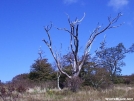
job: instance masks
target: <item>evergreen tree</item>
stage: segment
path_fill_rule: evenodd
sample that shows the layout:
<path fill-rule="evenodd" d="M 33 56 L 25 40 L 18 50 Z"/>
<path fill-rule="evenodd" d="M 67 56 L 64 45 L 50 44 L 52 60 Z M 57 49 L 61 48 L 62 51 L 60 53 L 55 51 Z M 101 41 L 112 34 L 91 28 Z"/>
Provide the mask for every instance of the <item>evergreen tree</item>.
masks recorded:
<path fill-rule="evenodd" d="M 31 69 L 29 74 L 29 78 L 32 80 L 37 81 L 44 81 L 51 80 L 52 79 L 52 75 L 53 71 L 52 67 L 50 63 L 48 63 L 48 60 L 44 58 L 42 58 L 42 53 L 39 53 L 40 57 L 40 58 L 34 61 L 36 62 L 32 64 Z"/>

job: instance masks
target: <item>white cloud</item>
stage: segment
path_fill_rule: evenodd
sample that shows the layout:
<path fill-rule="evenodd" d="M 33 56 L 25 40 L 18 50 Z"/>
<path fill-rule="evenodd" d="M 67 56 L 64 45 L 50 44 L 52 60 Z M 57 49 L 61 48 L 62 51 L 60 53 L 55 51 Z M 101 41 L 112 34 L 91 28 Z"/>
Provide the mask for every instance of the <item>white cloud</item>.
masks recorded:
<path fill-rule="evenodd" d="M 79 0 L 64 0 L 62 1 L 66 4 L 70 4 L 75 3 Z"/>
<path fill-rule="evenodd" d="M 108 6 L 110 6 L 114 8 L 116 10 L 120 9 L 127 5 L 128 5 L 129 1 L 127 0 L 110 0 L 108 4 Z"/>

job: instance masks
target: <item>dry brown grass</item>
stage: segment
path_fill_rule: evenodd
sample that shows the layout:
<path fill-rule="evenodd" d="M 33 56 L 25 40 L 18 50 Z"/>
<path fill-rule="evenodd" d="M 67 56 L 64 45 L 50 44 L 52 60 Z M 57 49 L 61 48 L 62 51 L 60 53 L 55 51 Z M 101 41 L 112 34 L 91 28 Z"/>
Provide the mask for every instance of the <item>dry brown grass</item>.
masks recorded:
<path fill-rule="evenodd" d="M 27 92 L 22 95 L 21 96 L 20 98 L 15 101 L 105 101 L 105 98 L 133 98 L 134 101 L 134 86 L 132 85 L 115 85 L 113 88 L 109 89 L 102 90 L 100 89 L 101 90 L 96 90 L 90 87 L 85 87 L 81 89 L 81 90 L 76 93 L 74 93 L 66 89 L 60 91 L 55 89 L 49 90 L 45 90 L 41 92 L 41 91 L 36 90 L 32 92 Z M 0 101 L 2 101 L 1 99 Z"/>

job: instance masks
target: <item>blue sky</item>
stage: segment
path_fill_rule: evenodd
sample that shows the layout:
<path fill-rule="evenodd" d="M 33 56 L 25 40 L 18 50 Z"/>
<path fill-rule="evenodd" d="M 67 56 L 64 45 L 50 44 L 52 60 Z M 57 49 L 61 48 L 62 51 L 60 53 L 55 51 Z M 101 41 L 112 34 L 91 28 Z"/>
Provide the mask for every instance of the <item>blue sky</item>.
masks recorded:
<path fill-rule="evenodd" d="M 48 58 L 49 62 L 53 63 L 54 61 L 52 56 L 49 51 L 47 47 L 42 41 L 42 39 L 48 39 L 44 30 L 44 26 L 48 25 L 52 21 L 54 26 L 62 28 L 64 27 L 69 28 L 67 20 L 66 12 L 70 17 L 72 21 L 77 17 L 80 19 L 83 15 L 85 11 L 86 15 L 84 19 L 80 24 L 80 28 L 79 26 L 80 31 L 79 35 L 80 39 L 80 46 L 81 48 L 80 53 L 82 53 L 86 42 L 90 34 L 97 25 L 98 21 L 103 27 L 108 24 L 107 16 L 115 17 L 119 12 L 123 12 L 123 16 L 118 20 L 117 25 L 123 22 L 125 23 L 119 28 L 111 29 L 100 35 L 96 38 L 94 42 L 91 50 L 91 54 L 93 54 L 93 51 L 99 47 L 99 43 L 103 40 L 104 35 L 106 35 L 107 47 L 116 46 L 121 41 L 128 49 L 132 45 L 134 36 L 134 11 L 133 7 L 134 1 L 132 0 L 1 0 L 0 3 L 0 80 L 4 81 L 9 81 L 15 76 L 22 73 L 27 73 L 30 71 L 30 67 L 38 57 L 38 53 L 40 46 L 44 52 L 45 57 Z M 69 34 L 63 31 L 58 31 L 53 27 L 51 31 L 51 35 L 53 42 L 53 47 L 55 51 L 59 51 L 60 47 L 61 42 L 63 47 L 61 53 L 64 54 L 68 51 L 69 41 Z M 124 59 L 126 66 L 122 68 L 122 74 L 126 75 L 134 73 L 134 54 L 130 54 Z"/>

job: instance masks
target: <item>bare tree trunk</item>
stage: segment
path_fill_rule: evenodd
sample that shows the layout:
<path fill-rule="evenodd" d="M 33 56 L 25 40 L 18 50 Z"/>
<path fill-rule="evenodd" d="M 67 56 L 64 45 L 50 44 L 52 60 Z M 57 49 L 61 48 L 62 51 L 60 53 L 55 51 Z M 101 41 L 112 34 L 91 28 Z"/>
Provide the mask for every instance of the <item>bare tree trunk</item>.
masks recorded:
<path fill-rule="evenodd" d="M 60 75 L 62 74 L 58 74 L 58 71 L 57 74 L 57 86 L 59 90 L 61 90 L 60 85 L 60 81 L 59 83 Z"/>

